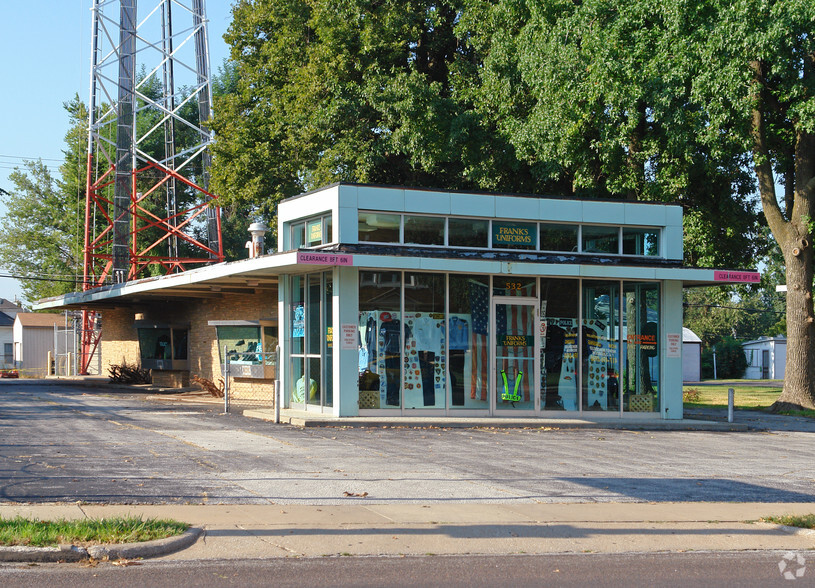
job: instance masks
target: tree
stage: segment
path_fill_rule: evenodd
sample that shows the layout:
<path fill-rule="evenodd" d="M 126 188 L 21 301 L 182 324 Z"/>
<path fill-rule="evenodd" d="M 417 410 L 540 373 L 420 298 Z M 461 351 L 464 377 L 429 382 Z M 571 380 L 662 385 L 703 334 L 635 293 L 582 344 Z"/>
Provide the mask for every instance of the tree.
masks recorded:
<path fill-rule="evenodd" d="M 515 148 L 519 157 L 565 194 L 592 197 L 681 202 L 685 210 L 686 262 L 693 265 L 738 267 L 748 263 L 762 250 L 759 216 L 751 195 L 755 183 L 746 166 L 747 154 L 739 143 L 722 141 L 714 146 L 702 141 L 707 122 L 703 106 L 693 101 L 691 82 L 694 62 L 678 50 L 669 34 L 677 25 L 674 6 L 641 1 L 602 0 L 537 2 L 520 0 L 501 0 L 497 2 L 471 2 L 479 10 L 465 19 L 475 28 L 475 37 L 485 55 L 480 104 Z M 690 34 L 698 24 L 698 16 L 683 24 L 682 31 Z"/>
<path fill-rule="evenodd" d="M 752 154 L 752 167 L 757 178 L 762 208 L 769 227 L 782 252 L 786 269 L 787 299 L 787 356 L 784 389 L 774 409 L 815 408 L 815 317 L 812 298 L 813 276 L 813 223 L 815 203 L 815 4 L 807 0 L 764 1 L 760 0 L 740 0 L 736 2 L 708 0 L 692 8 L 707 13 L 706 24 L 687 45 L 698 58 L 699 71 L 694 81 L 694 96 L 697 102 L 705 105 L 709 118 L 706 139 L 711 145 L 719 144 L 723 135 L 739 141 L 745 151 Z M 783 188 L 783 194 L 776 193 L 776 182 Z"/>
<path fill-rule="evenodd" d="M 457 26 L 464 0 L 402 2 L 397 0 L 275 0 L 241 0 L 233 8 L 233 22 L 227 35 L 237 73 L 237 91 L 216 101 L 213 125 L 217 138 L 214 149 L 213 186 L 226 202 L 250 206 L 271 225 L 279 199 L 338 180 L 446 188 L 534 191 L 546 186 L 535 181 L 529 166 L 516 159 L 512 146 L 474 106 L 481 61 L 465 30 Z"/>
<path fill-rule="evenodd" d="M 81 223 L 84 219 L 84 187 L 87 110 L 77 97 L 63 105 L 70 116 L 71 125 L 66 137 L 65 161 L 60 168 L 62 179 L 56 179 L 41 161 L 25 162 L 24 167 L 15 169 L 9 177 L 13 185 L 12 190 L 1 196 L 6 208 L 0 233 L 0 263 L 14 274 L 26 277 L 20 279 L 23 296 L 29 301 L 63 294 L 81 288 L 83 258 L 82 254 Z"/>

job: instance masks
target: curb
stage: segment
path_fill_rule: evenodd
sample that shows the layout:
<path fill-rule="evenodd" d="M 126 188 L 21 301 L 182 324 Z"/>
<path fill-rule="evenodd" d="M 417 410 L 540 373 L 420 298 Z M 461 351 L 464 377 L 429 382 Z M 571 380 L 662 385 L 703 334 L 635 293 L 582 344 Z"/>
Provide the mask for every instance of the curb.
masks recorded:
<path fill-rule="evenodd" d="M 202 534 L 203 529 L 198 527 L 191 527 L 181 535 L 157 540 L 134 543 L 95 545 L 86 548 L 73 545 L 62 545 L 55 547 L 0 546 L 0 562 L 36 562 L 45 563 L 68 562 L 76 562 L 88 559 L 132 559 L 156 557 L 182 550 L 194 544 Z"/>

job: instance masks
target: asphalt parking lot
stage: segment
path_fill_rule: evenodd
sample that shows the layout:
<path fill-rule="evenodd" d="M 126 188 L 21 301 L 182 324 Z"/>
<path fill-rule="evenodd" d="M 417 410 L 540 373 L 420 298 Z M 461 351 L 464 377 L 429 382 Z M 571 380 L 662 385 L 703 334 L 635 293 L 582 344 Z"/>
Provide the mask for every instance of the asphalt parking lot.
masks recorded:
<path fill-rule="evenodd" d="M 126 392 L 4 381 L 0 388 L 0 501 L 40 503 L 64 501 L 131 504 L 348 504 L 361 502 L 383 504 L 634 502 L 715 501 L 728 502 L 815 502 L 815 471 L 811 452 L 815 431 L 812 421 L 738 412 L 738 419 L 750 419 L 754 430 L 743 432 L 546 429 L 342 428 L 335 427 L 304 429 L 254 420 L 235 414 L 221 414 L 221 406 L 172 402 Z"/>

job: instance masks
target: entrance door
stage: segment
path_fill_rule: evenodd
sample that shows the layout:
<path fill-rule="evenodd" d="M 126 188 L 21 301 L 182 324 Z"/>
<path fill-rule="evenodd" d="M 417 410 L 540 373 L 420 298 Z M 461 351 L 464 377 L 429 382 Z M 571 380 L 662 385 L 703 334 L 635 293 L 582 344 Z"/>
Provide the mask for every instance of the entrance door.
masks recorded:
<path fill-rule="evenodd" d="M 519 300 L 515 297 L 494 297 L 493 317 L 494 323 L 494 358 L 492 378 L 494 393 L 492 407 L 496 413 L 505 413 L 536 412 L 538 388 L 535 384 L 536 376 L 539 372 L 537 323 L 537 313 L 538 303 L 536 299 Z"/>

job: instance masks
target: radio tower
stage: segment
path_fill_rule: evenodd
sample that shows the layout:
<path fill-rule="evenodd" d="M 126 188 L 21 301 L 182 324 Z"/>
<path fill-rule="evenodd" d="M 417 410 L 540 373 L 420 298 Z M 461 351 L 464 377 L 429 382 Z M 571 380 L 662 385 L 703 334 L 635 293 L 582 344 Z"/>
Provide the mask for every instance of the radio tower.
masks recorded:
<path fill-rule="evenodd" d="M 125 282 L 144 276 L 179 272 L 192 265 L 223 261 L 219 210 L 209 189 L 210 145 L 213 134 L 203 125 L 211 116 L 212 97 L 207 30 L 204 0 L 142 0 L 141 12 L 137 11 L 137 0 L 93 0 L 84 258 L 84 289 Z M 83 311 L 81 373 L 86 373 L 102 333 L 94 312 Z"/>

